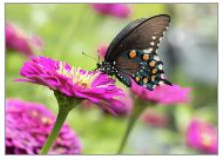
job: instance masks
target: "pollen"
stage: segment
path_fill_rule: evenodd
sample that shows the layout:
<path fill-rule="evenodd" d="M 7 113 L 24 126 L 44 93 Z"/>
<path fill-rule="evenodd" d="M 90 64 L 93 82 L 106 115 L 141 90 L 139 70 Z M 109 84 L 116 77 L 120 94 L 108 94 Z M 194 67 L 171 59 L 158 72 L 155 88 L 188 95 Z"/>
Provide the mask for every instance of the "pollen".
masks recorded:
<path fill-rule="evenodd" d="M 149 59 L 149 54 L 144 54 L 142 58 L 144 61 L 150 60 Z"/>
<path fill-rule="evenodd" d="M 75 84 L 77 84 L 83 87 L 84 88 L 91 88 L 91 85 L 95 79 L 99 74 L 100 73 L 92 74 L 94 73 L 84 72 L 79 68 L 76 68 L 76 69 L 72 67 L 71 69 L 67 69 L 65 63 L 61 62 L 59 65 L 59 67 L 57 71 L 57 73 L 67 77 L 68 78 Z"/>
<path fill-rule="evenodd" d="M 73 82 L 78 84 L 82 86 L 84 88 L 91 88 L 91 85 L 96 78 L 97 76 L 98 78 L 99 73 L 92 74 L 87 72 L 85 73 L 82 72 L 80 68 L 78 68 L 74 70 L 73 74 L 75 74 L 73 80 Z"/>
<path fill-rule="evenodd" d="M 131 50 L 129 53 L 129 57 L 131 58 L 135 58 L 137 55 L 136 51 L 135 50 Z"/>

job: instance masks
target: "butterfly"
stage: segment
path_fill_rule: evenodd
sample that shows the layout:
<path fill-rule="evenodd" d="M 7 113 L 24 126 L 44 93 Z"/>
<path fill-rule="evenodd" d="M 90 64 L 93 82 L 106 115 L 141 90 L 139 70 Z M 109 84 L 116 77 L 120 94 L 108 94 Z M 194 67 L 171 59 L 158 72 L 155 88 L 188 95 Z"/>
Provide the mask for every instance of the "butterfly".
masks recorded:
<path fill-rule="evenodd" d="M 122 83 L 131 88 L 132 83 L 131 79 L 133 79 L 137 84 L 146 88 L 151 91 L 157 86 L 164 84 L 173 85 L 165 78 L 163 68 L 163 63 L 158 56 L 157 53 L 158 48 L 165 31 L 167 30 L 170 22 L 170 16 L 165 14 L 162 14 L 147 18 L 138 19 L 129 23 L 114 39 L 109 46 L 106 52 L 104 60 L 100 63 L 97 63 L 97 68 L 102 72 L 107 74 L 111 76 L 115 75 Z"/>

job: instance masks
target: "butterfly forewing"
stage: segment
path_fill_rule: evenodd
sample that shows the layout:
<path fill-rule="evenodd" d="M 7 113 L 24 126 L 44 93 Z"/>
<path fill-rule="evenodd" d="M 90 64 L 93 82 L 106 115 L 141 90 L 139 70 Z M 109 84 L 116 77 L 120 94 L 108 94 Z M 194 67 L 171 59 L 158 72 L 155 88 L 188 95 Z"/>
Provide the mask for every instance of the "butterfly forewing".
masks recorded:
<path fill-rule="evenodd" d="M 149 18 L 145 19 L 141 19 L 134 21 L 125 27 L 115 38 L 112 42 L 108 49 L 105 59 L 106 61 L 110 62 L 114 60 L 123 52 L 129 50 L 134 49 L 147 50 L 145 49 L 152 51 L 150 52 L 155 52 L 158 47 L 160 41 L 169 24 L 171 18 L 167 15 L 159 15 Z M 153 50 L 151 50 L 152 47 Z"/>
<path fill-rule="evenodd" d="M 132 31 L 140 24 L 147 19 L 143 18 L 142 19 L 138 19 L 129 23 L 125 28 L 121 30 L 119 34 L 115 37 L 109 46 L 109 47 L 105 56 L 105 60 L 109 61 L 113 60 L 113 59 L 115 56 L 116 55 L 112 52 L 114 51 L 116 47 L 124 47 L 121 45 L 121 41 Z"/>

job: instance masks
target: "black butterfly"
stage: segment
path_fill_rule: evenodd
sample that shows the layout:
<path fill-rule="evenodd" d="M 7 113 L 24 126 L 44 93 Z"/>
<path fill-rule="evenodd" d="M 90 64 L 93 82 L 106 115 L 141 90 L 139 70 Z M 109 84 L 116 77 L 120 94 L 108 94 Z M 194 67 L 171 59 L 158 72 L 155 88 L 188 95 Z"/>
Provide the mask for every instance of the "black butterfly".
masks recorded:
<path fill-rule="evenodd" d="M 103 62 L 97 64 L 97 68 L 102 72 L 112 76 L 114 75 L 123 83 L 129 87 L 131 86 L 131 81 L 130 77 L 133 78 L 138 85 L 143 86 L 150 90 L 152 90 L 157 86 L 163 83 L 170 85 L 172 84 L 169 81 L 165 79 L 164 74 L 162 61 L 159 58 L 157 54 L 157 50 L 164 33 L 167 29 L 170 21 L 170 16 L 165 14 L 161 14 L 150 18 L 144 18 L 133 21 L 126 26 L 114 39 L 111 43 L 106 53 L 105 58 Z"/>

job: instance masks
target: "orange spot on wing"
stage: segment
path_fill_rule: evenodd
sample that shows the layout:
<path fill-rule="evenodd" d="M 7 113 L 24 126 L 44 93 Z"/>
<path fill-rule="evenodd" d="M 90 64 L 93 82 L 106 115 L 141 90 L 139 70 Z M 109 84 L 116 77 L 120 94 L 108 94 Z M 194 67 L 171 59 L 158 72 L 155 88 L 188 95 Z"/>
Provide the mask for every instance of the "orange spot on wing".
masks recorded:
<path fill-rule="evenodd" d="M 135 79 L 137 82 L 140 81 L 140 77 L 137 76 Z"/>
<path fill-rule="evenodd" d="M 151 80 L 154 81 L 155 81 L 156 76 L 154 74 L 152 77 L 151 75 Z"/>
<path fill-rule="evenodd" d="M 149 54 L 144 54 L 142 58 L 144 61 L 150 60 L 149 59 Z"/>
<path fill-rule="evenodd" d="M 135 58 L 137 55 L 136 51 L 135 50 L 131 50 L 129 53 L 129 57 L 131 58 Z"/>
<path fill-rule="evenodd" d="M 158 70 L 156 68 L 152 70 L 152 74 L 158 73 L 157 72 Z"/>
<path fill-rule="evenodd" d="M 154 60 L 150 62 L 149 61 L 149 66 L 152 67 L 154 67 L 156 63 Z"/>

